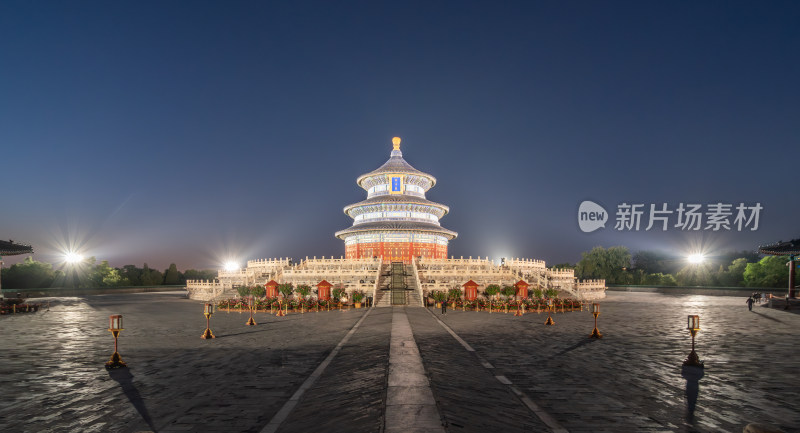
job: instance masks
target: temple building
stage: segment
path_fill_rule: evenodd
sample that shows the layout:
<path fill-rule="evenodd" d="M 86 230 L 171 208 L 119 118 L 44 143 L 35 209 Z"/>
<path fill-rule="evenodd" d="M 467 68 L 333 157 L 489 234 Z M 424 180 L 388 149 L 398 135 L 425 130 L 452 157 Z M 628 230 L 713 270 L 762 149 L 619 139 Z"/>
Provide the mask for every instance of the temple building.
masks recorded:
<path fill-rule="evenodd" d="M 436 177 L 413 168 L 404 158 L 400 148 L 401 139 L 395 136 L 389 160 L 377 169 L 357 177 L 356 183 L 368 193 L 365 200 L 344 207 L 344 213 L 353 219 L 353 225 L 334 234 L 344 242 L 345 255 L 338 257 L 306 258 L 298 262 L 288 258 L 248 260 L 246 268 L 233 271 L 221 270 L 217 279 L 210 281 L 187 280 L 187 288 L 190 298 L 204 300 L 222 299 L 236 296 L 235 287 L 287 283 L 317 287 L 320 283 L 344 289 L 349 293 L 359 290 L 374 298 L 375 306 L 406 305 L 423 305 L 423 299 L 433 290 L 449 290 L 469 283 L 473 294 L 491 284 L 544 289 L 553 288 L 564 292 L 565 296 L 587 300 L 605 297 L 605 280 L 577 281 L 573 270 L 547 268 L 543 260 L 506 258 L 499 265 L 486 258 L 448 258 L 448 243 L 457 237 L 457 233 L 441 226 L 440 221 L 449 211 L 448 206 L 426 199 L 426 193 L 436 185 Z"/>
<path fill-rule="evenodd" d="M 351 227 L 338 232 L 334 235 L 345 242 L 345 258 L 363 258 L 382 257 L 384 261 L 410 263 L 412 259 L 417 257 L 437 259 L 447 257 L 448 242 L 456 237 L 457 233 L 442 227 L 438 221 L 450 211 L 447 206 L 428 200 L 425 195 L 436 183 L 436 177 L 413 168 L 404 158 L 400 148 L 401 138 L 393 137 L 393 147 L 389 160 L 377 169 L 358 177 L 357 185 L 367 191 L 366 200 L 344 207 L 344 212 L 354 220 Z"/>

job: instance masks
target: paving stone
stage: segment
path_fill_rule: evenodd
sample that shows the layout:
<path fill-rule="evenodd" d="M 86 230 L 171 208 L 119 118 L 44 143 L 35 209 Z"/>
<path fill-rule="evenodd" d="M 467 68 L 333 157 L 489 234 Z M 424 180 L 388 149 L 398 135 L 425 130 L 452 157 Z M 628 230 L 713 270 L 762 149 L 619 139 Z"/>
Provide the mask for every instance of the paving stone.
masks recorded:
<path fill-rule="evenodd" d="M 414 340 L 399 340 L 401 352 L 423 360 L 418 372 L 399 361 L 389 363 L 392 308 L 374 309 L 291 413 L 279 432 L 381 432 L 386 405 L 429 404 L 414 387 L 405 388 L 390 402 L 386 396 L 389 368 L 426 380 L 448 432 L 551 431 L 513 392 L 514 386 L 570 432 L 741 432 L 748 423 L 771 424 L 786 432 L 800 431 L 800 406 L 793 374 L 800 367 L 795 340 L 800 324 L 799 314 L 757 306 L 749 313 L 742 298 L 610 292 L 597 322 L 604 339 L 588 339 L 594 321 L 588 312 L 554 313 L 555 326 L 543 326 L 546 314 L 528 313 L 522 317 L 499 313 L 449 311 L 443 321 L 476 351 L 468 352 L 424 308 L 405 308 Z M 256 314 L 257 327 L 244 326 L 248 314 L 218 313 L 212 317 L 212 329 L 219 338 L 207 341 L 199 338 L 205 326 L 201 304 L 174 293 L 60 298 L 49 311 L 0 317 L 0 390 L 0 432 L 118 432 L 157 431 L 260 432 L 367 310 L 319 312 L 277 318 L 264 313 Z M 682 365 L 692 342 L 685 328 L 686 314 L 700 314 L 702 327 L 697 337 L 697 351 L 706 366 L 697 384 L 695 410 L 689 414 L 690 383 L 682 376 Z M 125 328 L 120 337 L 120 352 L 130 369 L 107 372 L 103 366 L 113 350 L 113 339 L 107 329 L 109 314 L 124 314 Z M 405 433 L 431 430 L 409 426 Z M 499 375 L 513 385 L 501 383 Z"/>

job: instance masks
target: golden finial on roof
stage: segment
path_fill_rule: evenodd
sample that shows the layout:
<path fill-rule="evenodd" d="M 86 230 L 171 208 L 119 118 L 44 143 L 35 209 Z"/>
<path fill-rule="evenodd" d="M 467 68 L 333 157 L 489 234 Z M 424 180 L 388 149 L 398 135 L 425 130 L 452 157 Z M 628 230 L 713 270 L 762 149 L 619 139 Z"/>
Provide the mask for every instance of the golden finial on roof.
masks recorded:
<path fill-rule="evenodd" d="M 394 150 L 399 150 L 400 148 L 401 138 L 399 137 L 393 137 L 392 141 Z"/>

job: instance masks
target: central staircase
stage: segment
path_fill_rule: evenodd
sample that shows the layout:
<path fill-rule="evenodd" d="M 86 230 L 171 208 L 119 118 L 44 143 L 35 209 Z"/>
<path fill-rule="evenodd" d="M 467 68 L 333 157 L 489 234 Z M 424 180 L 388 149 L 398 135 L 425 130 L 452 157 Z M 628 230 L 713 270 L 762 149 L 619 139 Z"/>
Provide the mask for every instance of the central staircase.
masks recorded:
<path fill-rule="evenodd" d="M 401 262 L 392 262 L 394 263 L 382 265 L 380 280 L 379 278 L 377 298 L 375 302 L 375 307 L 389 307 L 393 305 L 422 306 L 422 304 L 416 283 L 416 279 L 413 274 L 413 266 L 409 265 L 405 265 Z"/>

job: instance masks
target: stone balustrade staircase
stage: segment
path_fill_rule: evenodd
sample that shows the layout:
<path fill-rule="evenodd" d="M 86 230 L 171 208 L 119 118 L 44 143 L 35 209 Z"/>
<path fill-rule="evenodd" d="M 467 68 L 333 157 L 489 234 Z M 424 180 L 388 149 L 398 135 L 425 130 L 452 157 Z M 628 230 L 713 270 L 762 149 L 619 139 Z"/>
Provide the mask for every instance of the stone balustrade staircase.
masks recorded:
<path fill-rule="evenodd" d="M 381 270 L 378 282 L 378 288 L 374 302 L 375 307 L 391 307 L 391 293 L 389 289 L 389 282 L 391 281 L 390 264 L 386 263 L 381 265 Z"/>
<path fill-rule="evenodd" d="M 413 273 L 413 267 L 410 265 L 405 265 L 405 280 L 407 287 L 406 305 L 410 307 L 421 307 L 423 306 L 418 287 L 417 288 L 416 279 Z"/>

